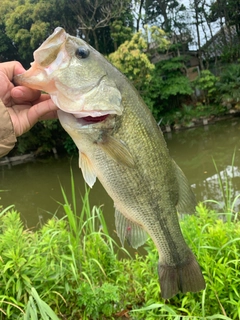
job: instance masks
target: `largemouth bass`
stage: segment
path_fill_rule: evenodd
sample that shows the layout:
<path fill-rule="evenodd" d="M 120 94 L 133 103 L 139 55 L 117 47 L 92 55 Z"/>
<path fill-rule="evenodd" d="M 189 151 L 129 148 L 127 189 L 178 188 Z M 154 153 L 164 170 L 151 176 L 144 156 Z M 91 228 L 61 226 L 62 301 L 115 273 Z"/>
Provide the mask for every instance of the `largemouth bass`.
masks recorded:
<path fill-rule="evenodd" d="M 92 188 L 97 177 L 114 202 L 115 208 L 116 231 L 122 243 L 126 240 L 135 248 L 145 243 L 147 233 L 152 238 L 159 252 L 159 259 L 158 270 L 162 297 L 167 300 L 179 292 L 185 293 L 189 291 L 196 292 L 205 288 L 205 283 L 199 266 L 194 255 L 184 240 L 179 224 L 177 209 L 181 213 L 195 212 L 195 202 L 193 193 L 182 171 L 171 158 L 161 131 L 148 108 L 130 82 L 98 52 L 81 39 L 69 35 L 61 28 L 56 28 L 54 32 L 34 53 L 34 60 L 29 70 L 15 78 L 15 83 L 48 92 L 53 100 L 59 108 L 58 116 L 62 126 L 72 138 L 79 150 L 79 164 L 86 182 Z"/>

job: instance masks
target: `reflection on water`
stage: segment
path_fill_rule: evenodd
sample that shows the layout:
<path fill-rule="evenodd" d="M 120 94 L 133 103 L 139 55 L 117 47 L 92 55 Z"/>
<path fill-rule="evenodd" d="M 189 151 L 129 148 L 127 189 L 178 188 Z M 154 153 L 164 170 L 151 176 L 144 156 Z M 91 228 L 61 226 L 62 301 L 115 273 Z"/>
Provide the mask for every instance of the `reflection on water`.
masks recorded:
<path fill-rule="evenodd" d="M 225 181 L 225 173 L 231 177 L 232 189 L 232 197 L 236 197 L 239 193 L 240 189 L 240 130 L 240 118 L 234 118 L 230 120 L 224 120 L 213 125 L 177 132 L 165 136 L 170 152 L 172 156 L 185 173 L 190 183 L 193 187 L 194 192 L 198 201 L 202 201 L 208 199 L 213 199 L 220 202 L 223 206 L 223 197 L 219 187 L 218 178 L 213 161 L 213 158 L 217 166 L 218 170 L 221 174 L 223 181 Z M 232 161 L 235 149 L 235 155 L 234 166 L 232 169 Z"/>
<path fill-rule="evenodd" d="M 218 183 L 218 177 L 212 159 L 214 158 L 220 172 L 223 180 L 225 179 L 225 171 L 232 179 L 232 187 L 234 191 L 233 196 L 235 197 L 239 193 L 240 187 L 240 119 L 236 118 L 226 121 L 222 121 L 214 125 L 206 127 L 200 127 L 183 131 L 175 132 L 165 135 L 170 152 L 172 156 L 185 173 L 194 189 L 198 201 L 202 201 L 208 199 L 214 199 L 223 203 L 221 194 Z M 46 220 L 53 214 L 57 212 L 58 216 L 62 216 L 62 210 L 58 202 L 62 201 L 61 191 L 59 186 L 60 181 L 70 197 L 70 166 L 72 167 L 79 194 L 84 194 L 84 183 L 82 177 L 81 172 L 78 168 L 78 158 L 68 159 L 69 158 L 56 159 L 52 158 L 14 166 L 10 169 L 6 166 L 0 167 L 0 190 L 9 190 L 0 194 L 1 198 L 0 203 L 5 207 L 14 203 L 17 210 L 21 212 L 22 216 L 28 227 L 32 227 Z M 103 209 L 109 228 L 114 231 L 114 210 L 112 201 L 101 186 L 98 181 L 94 186 L 90 194 L 90 201 L 92 205 L 104 205 Z M 234 167 L 231 166 L 233 153 L 236 149 Z"/>
<path fill-rule="evenodd" d="M 199 183 L 199 187 L 203 190 L 202 195 L 203 196 L 202 200 L 213 200 L 217 201 L 217 205 L 211 205 L 217 210 L 224 211 L 225 201 L 227 201 L 229 196 L 230 204 L 235 204 L 233 209 L 239 210 L 240 199 L 238 198 L 240 186 L 240 167 L 227 165 L 225 169 L 211 176 Z M 196 189 L 196 184 L 193 184 L 192 187 Z"/>

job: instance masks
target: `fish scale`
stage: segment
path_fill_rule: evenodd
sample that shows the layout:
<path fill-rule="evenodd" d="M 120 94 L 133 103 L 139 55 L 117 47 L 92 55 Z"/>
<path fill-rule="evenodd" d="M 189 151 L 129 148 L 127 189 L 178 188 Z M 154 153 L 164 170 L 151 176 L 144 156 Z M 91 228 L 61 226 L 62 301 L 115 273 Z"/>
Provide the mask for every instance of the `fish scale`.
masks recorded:
<path fill-rule="evenodd" d="M 15 78 L 15 83 L 48 92 L 59 108 L 58 115 L 61 124 L 72 138 L 79 150 L 79 165 L 82 170 L 84 178 L 91 188 L 97 177 L 114 202 L 115 209 L 116 231 L 123 245 L 125 241 L 136 248 L 145 242 L 147 234 L 152 238 L 159 252 L 158 270 L 162 297 L 166 299 L 170 298 L 179 292 L 198 291 L 205 288 L 205 282 L 195 256 L 187 245 L 180 229 L 176 206 L 180 213 L 195 213 L 195 198 L 184 174 L 170 156 L 162 133 L 151 113 L 136 90 L 128 80 L 98 52 L 81 39 L 69 35 L 61 28 L 57 28 L 54 32 L 34 53 L 35 60 L 29 70 Z"/>

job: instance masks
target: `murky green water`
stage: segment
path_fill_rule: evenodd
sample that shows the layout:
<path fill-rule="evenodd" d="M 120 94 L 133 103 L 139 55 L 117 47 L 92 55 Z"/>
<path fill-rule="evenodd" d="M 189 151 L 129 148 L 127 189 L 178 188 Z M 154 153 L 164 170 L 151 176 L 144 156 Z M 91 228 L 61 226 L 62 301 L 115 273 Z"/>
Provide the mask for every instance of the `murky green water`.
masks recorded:
<path fill-rule="evenodd" d="M 232 179 L 234 192 L 233 197 L 239 193 L 240 187 L 240 118 L 233 118 L 235 119 L 220 122 L 214 125 L 166 134 L 165 136 L 171 155 L 179 165 L 185 173 L 194 189 L 198 201 L 209 199 L 214 199 L 222 202 L 222 196 L 218 185 L 216 173 L 213 163 L 212 158 L 214 158 L 218 165 L 219 171 L 227 170 Z M 28 227 L 32 227 L 40 224 L 56 212 L 61 217 L 62 211 L 58 202 L 62 201 L 60 186 L 60 182 L 70 196 L 70 166 L 72 166 L 77 187 L 80 194 L 84 194 L 84 183 L 82 177 L 81 172 L 78 168 L 78 158 L 71 159 L 63 158 L 57 160 L 53 158 L 14 166 L 10 168 L 6 166 L 0 167 L 0 190 L 8 190 L 0 194 L 1 197 L 0 204 L 5 207 L 11 204 L 15 204 L 16 209 L 21 212 L 22 216 Z M 90 193 L 90 201 L 92 205 L 103 205 L 105 216 L 108 222 L 109 228 L 114 229 L 114 214 L 113 203 L 98 181 Z M 235 163 L 234 167 L 231 166 L 233 153 L 236 148 Z"/>

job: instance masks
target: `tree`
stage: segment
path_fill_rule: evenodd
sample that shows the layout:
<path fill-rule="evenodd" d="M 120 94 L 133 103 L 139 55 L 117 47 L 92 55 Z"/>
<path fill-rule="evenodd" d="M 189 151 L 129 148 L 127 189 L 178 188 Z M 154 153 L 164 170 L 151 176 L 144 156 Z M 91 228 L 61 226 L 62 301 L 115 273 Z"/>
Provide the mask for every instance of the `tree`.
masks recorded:
<path fill-rule="evenodd" d="M 111 52 L 120 45 L 120 41 L 123 41 L 127 38 L 121 37 L 116 38 L 116 26 L 113 21 L 118 20 L 121 25 L 121 33 L 127 34 L 133 27 L 133 21 L 130 8 L 131 4 L 130 0 L 107 1 L 99 0 L 25 0 L 1 0 L 0 13 L 0 27 L 2 24 L 6 37 L 1 36 L 1 41 L 4 41 L 5 50 L 6 49 L 8 38 L 15 49 L 15 58 L 20 57 L 22 63 L 27 67 L 32 60 L 32 52 L 37 49 L 42 42 L 50 35 L 57 26 L 61 26 L 70 34 L 74 36 L 81 36 L 103 54 L 108 54 Z M 115 32 L 114 39 L 110 33 Z"/>
<path fill-rule="evenodd" d="M 145 0 L 145 4 L 144 7 L 146 11 L 146 15 L 145 19 L 149 22 L 157 24 L 162 29 L 167 33 L 172 44 L 171 51 L 175 55 L 179 56 L 181 51 L 181 55 L 188 50 L 188 43 L 192 41 L 191 32 L 189 26 L 190 26 L 188 13 L 184 4 L 180 4 L 178 1 L 174 0 L 169 1 L 165 0 Z"/>
<path fill-rule="evenodd" d="M 131 80 L 136 88 L 141 92 L 145 91 L 151 79 L 151 73 L 155 66 L 151 63 L 150 58 L 153 50 L 162 50 L 168 48 L 169 42 L 166 38 L 164 31 L 154 26 L 151 27 L 145 26 L 145 30 L 134 33 L 130 41 L 125 41 L 115 52 L 109 55 L 109 60 L 123 73 Z"/>
<path fill-rule="evenodd" d="M 113 20 L 117 19 L 128 9 L 130 5 L 128 0 L 117 0 L 113 1 L 107 0 L 81 0 L 83 1 L 70 0 L 69 5 L 71 9 L 75 14 L 78 21 L 78 29 L 79 31 L 87 42 L 91 43 L 91 37 L 93 37 L 93 45 L 96 49 L 96 50 L 100 51 L 99 44 L 99 39 L 98 37 L 99 33 L 99 29 L 108 27 Z"/>
<path fill-rule="evenodd" d="M 201 43 L 200 30 L 200 26 L 202 23 L 202 15 L 199 13 L 202 13 L 202 7 L 201 0 L 193 0 L 193 1 L 191 4 L 192 10 L 193 8 L 195 22 L 194 22 L 196 29 L 197 36 L 198 54 L 200 65 L 201 70 L 204 70 L 203 59 L 202 60 Z"/>
<path fill-rule="evenodd" d="M 6 35 L 14 45 L 22 62 L 27 66 L 32 59 L 32 52 L 53 32 L 54 28 L 60 25 L 64 27 L 67 31 L 72 30 L 70 31 L 76 30 L 77 22 L 71 13 L 66 0 L 51 0 L 47 1 L 41 0 L 1 0 L 0 14 Z"/>
<path fill-rule="evenodd" d="M 231 0 L 225 1 L 221 0 L 217 0 L 211 4 L 211 8 L 210 17 L 211 21 L 215 21 L 219 20 L 220 22 L 222 36 L 222 40 L 224 44 L 224 54 L 223 54 L 228 61 L 235 61 L 240 55 L 239 45 L 240 43 L 240 0 Z"/>
<path fill-rule="evenodd" d="M 143 21 L 143 12 L 145 1 L 146 0 L 134 0 L 132 1 L 133 5 L 133 14 L 135 18 L 136 22 L 136 32 L 140 31 L 140 22 Z"/>
<path fill-rule="evenodd" d="M 186 11 L 186 7 L 182 4 L 181 4 L 176 0 L 145 0 L 145 4 L 144 6 L 146 13 L 146 18 L 148 21 L 148 23 L 153 22 L 151 23 L 156 23 L 162 29 L 166 32 L 168 33 L 173 31 L 176 26 L 176 23 L 180 17 L 180 13 L 182 14 L 183 11 Z"/>
<path fill-rule="evenodd" d="M 130 27 L 125 26 L 122 20 L 115 20 L 111 23 L 110 27 L 111 31 L 111 36 L 114 43 L 114 51 L 116 51 L 119 46 L 126 41 L 130 40 L 133 34 L 132 32 L 132 28 Z"/>
<path fill-rule="evenodd" d="M 192 90 L 189 79 L 185 75 L 183 71 L 185 68 L 183 57 L 176 57 L 172 59 L 161 61 L 154 65 L 150 60 L 154 50 L 159 52 L 163 52 L 167 50 L 170 43 L 164 31 L 154 26 L 150 27 L 146 26 L 144 30 L 134 34 L 131 40 L 125 42 L 119 47 L 117 51 L 109 55 L 109 60 L 121 71 L 128 77 L 140 93 L 143 98 L 157 120 L 159 120 L 161 114 L 168 111 L 172 108 L 180 108 L 182 97 L 192 94 Z"/>
<path fill-rule="evenodd" d="M 20 58 L 18 55 L 17 49 L 14 45 L 10 38 L 7 36 L 4 24 L 0 24 L 0 62 L 9 61 L 16 59 L 19 60 Z"/>

